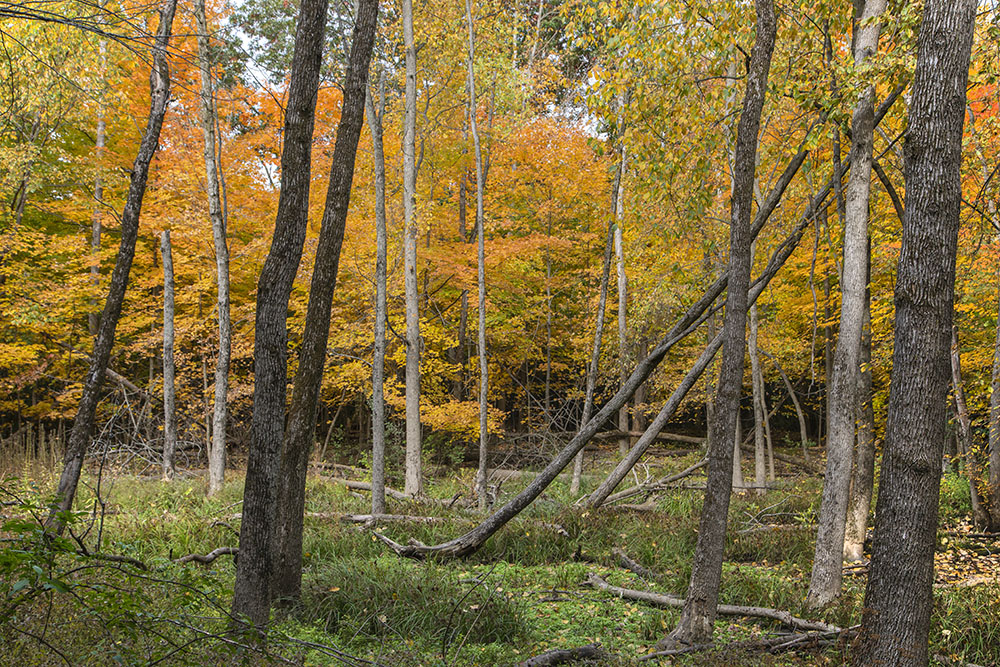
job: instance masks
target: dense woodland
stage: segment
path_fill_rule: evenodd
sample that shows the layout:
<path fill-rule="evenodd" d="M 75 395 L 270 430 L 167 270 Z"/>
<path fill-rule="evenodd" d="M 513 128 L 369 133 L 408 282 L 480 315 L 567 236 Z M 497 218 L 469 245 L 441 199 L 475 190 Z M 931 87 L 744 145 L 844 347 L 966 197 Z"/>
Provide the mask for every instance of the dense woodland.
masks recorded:
<path fill-rule="evenodd" d="M 0 3 L 0 465 L 2 497 L 0 635 L 34 664 L 523 664 L 596 663 L 929 665 L 1000 664 L 1000 172 L 1000 7 L 988 0 L 894 0 L 777 4 L 770 0 L 354 0 L 166 0 L 153 4 L 84 0 Z"/>

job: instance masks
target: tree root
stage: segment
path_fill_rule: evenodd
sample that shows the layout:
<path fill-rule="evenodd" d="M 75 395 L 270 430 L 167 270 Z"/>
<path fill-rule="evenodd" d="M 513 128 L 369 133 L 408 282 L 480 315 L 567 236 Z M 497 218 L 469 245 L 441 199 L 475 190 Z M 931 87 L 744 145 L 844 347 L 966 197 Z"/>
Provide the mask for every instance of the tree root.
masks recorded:
<path fill-rule="evenodd" d="M 716 612 L 722 615 L 772 619 L 796 630 L 830 633 L 840 633 L 843 629 L 825 623 L 799 618 L 786 611 L 769 608 L 749 606 L 719 605 Z M 589 573 L 586 582 L 602 590 L 615 594 L 622 598 L 645 602 L 655 606 L 669 608 L 682 608 L 686 601 L 678 596 L 661 594 L 624 588 L 613 586 L 595 573 Z"/>

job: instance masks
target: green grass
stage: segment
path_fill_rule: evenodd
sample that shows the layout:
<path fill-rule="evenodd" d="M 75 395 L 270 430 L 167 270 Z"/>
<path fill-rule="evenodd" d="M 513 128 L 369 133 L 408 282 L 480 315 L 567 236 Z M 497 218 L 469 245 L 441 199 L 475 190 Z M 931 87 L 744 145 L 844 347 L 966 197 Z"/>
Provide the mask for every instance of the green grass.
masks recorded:
<path fill-rule="evenodd" d="M 562 480 L 471 557 L 459 562 L 416 562 L 395 557 L 364 528 L 330 519 L 306 518 L 302 601 L 296 608 L 276 613 L 270 657 L 220 641 L 215 635 L 225 632 L 235 569 L 231 558 L 223 557 L 208 566 L 174 564 L 177 556 L 237 544 L 242 483 L 234 477 L 217 497 L 206 500 L 204 480 L 188 478 L 170 482 L 122 476 L 102 482 L 103 522 L 84 516 L 73 527 L 95 551 L 125 555 L 148 564 L 148 571 L 77 556 L 73 543 L 62 549 L 45 545 L 29 532 L 8 531 L 1 561 L 0 643 L 13 648 L 0 653 L 0 666 L 66 664 L 55 651 L 64 653 L 72 665 L 138 664 L 198 665 L 282 664 L 278 656 L 306 665 L 342 664 L 330 654 L 332 649 L 387 665 L 510 665 L 544 650 L 599 642 L 625 665 L 646 654 L 676 622 L 679 612 L 624 600 L 584 585 L 588 572 L 595 571 L 614 585 L 683 594 L 689 577 L 702 495 L 699 490 L 674 490 L 657 500 L 656 511 L 575 508 Z M 721 603 L 775 607 L 816 619 L 803 605 L 811 564 L 814 519 L 821 489 L 817 479 L 784 479 L 764 496 L 733 496 Z M 984 585 L 938 589 L 931 652 L 988 665 L 1000 658 L 1000 587 Z M 401 543 L 411 538 L 430 544 L 450 539 L 473 526 L 480 516 L 472 511 L 390 500 L 389 512 L 445 517 L 444 523 L 391 523 L 379 529 Z M 735 653 L 728 649 L 680 659 L 677 664 L 760 665 L 841 664 L 839 651 L 773 656 Z M 307 489 L 307 512 L 367 513 L 369 500 L 327 480 L 312 476 Z M 851 577 L 841 600 L 818 617 L 842 625 L 858 623 L 864 577 Z M 776 629 L 767 622 L 721 616 L 716 627 L 719 642 L 760 636 Z M 942 489 L 942 516 L 953 522 L 962 519 L 969 487 L 946 476 Z M 23 474 L 4 483 L 4 488 L 23 498 L 45 499 L 55 480 Z M 445 499 L 467 490 L 468 470 L 429 480 L 429 494 Z M 650 583 L 621 567 L 612 552 L 616 547 L 659 575 Z M 93 509 L 93 479 L 87 479 L 78 503 L 81 510 Z M 738 534 L 741 529 L 764 523 L 802 528 Z M 14 584 L 27 576 L 33 596 L 22 600 L 10 592 Z M 695 460 L 691 457 L 660 462 L 663 473 L 684 468 Z M 505 499 L 528 484 L 528 475 L 504 484 Z M 32 564 L 60 585 L 47 589 Z M 562 525 L 569 537 L 561 535 L 541 522 Z"/>

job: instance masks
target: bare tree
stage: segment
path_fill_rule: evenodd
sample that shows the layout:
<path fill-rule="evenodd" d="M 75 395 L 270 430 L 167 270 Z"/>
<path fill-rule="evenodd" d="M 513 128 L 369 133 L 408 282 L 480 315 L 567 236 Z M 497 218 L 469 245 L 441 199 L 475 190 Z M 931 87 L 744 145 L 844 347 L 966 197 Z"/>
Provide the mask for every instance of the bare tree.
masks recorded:
<path fill-rule="evenodd" d="M 71 510 L 83 462 L 93 430 L 96 410 L 125 296 L 137 238 L 139 217 L 148 178 L 149 166 L 157 149 L 161 130 L 169 99 L 170 79 L 167 51 L 177 0 L 167 0 L 160 12 L 160 20 L 152 50 L 153 62 L 150 79 L 151 101 L 146 127 L 131 171 L 129 188 L 121 219 L 121 240 L 87 374 L 84 380 L 82 394 L 67 443 L 63 469 L 56 492 L 58 502 L 47 522 L 47 528 L 61 531 L 64 525 L 58 513 Z"/>
<path fill-rule="evenodd" d="M 861 629 L 852 664 L 926 665 L 932 601 L 932 591 L 942 450 L 945 433 L 957 240 L 961 202 L 961 160 L 967 84 L 977 0 L 927 0 L 917 43 L 917 54 L 904 155 L 905 205 L 895 296 L 896 304 L 892 374 L 874 531 L 873 548 Z"/>

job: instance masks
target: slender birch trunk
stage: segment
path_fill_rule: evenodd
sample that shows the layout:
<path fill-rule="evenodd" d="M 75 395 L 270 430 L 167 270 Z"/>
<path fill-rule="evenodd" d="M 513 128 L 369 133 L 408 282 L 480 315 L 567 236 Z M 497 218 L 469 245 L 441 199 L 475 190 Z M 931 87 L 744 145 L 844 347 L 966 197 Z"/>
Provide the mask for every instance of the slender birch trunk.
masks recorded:
<path fill-rule="evenodd" d="M 162 472 L 164 481 L 172 479 L 175 473 L 174 455 L 177 441 L 177 426 L 175 404 L 174 324 L 174 276 L 170 235 L 170 230 L 164 230 L 161 235 L 161 249 L 164 279 L 163 318 L 163 393 L 164 415 L 162 462 Z"/>

